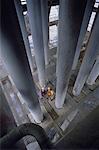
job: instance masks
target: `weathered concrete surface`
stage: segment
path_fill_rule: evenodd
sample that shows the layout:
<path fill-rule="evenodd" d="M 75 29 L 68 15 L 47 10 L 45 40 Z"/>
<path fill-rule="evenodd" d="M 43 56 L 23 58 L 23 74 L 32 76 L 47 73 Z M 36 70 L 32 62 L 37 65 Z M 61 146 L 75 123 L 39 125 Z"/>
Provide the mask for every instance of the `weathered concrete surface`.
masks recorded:
<path fill-rule="evenodd" d="M 60 148 L 64 150 L 67 148 L 68 149 L 99 149 L 99 137 L 98 139 L 99 135 L 99 118 L 98 120 L 99 112 L 99 105 L 94 111 L 93 109 L 93 113 L 92 111 L 89 116 L 88 116 L 78 124 L 77 125 L 71 132 L 67 135 L 56 145 L 57 149 L 61 149 Z"/>

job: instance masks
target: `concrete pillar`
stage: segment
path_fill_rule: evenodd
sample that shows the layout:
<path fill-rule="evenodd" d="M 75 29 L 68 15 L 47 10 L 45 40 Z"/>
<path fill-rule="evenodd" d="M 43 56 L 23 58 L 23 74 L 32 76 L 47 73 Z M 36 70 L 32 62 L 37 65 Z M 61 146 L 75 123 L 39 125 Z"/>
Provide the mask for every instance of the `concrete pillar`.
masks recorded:
<path fill-rule="evenodd" d="M 88 78 L 87 80 L 87 84 L 91 85 L 95 83 L 95 81 L 99 75 L 99 55 L 98 58 L 97 58 L 95 63 Z"/>
<path fill-rule="evenodd" d="M 82 24 L 79 37 L 77 45 L 74 59 L 73 63 L 72 70 L 75 70 L 78 62 L 79 57 L 82 44 L 86 33 L 88 24 L 89 22 L 93 7 L 95 0 L 87 0 L 87 5 L 86 6 L 84 15 Z"/>
<path fill-rule="evenodd" d="M 42 19 L 42 23 L 43 37 L 44 48 L 45 60 L 45 64 L 48 65 L 49 63 L 49 56 L 48 51 L 49 53 L 48 39 L 48 0 L 41 0 L 41 9 Z"/>
<path fill-rule="evenodd" d="M 27 7 L 29 18 L 30 26 L 33 39 L 34 46 L 34 50 L 36 62 L 38 74 L 39 80 L 41 86 L 42 88 L 45 84 L 45 65 L 44 52 L 43 39 L 42 24 L 41 9 L 41 1 L 39 0 L 27 0 Z"/>
<path fill-rule="evenodd" d="M 73 0 L 60 0 L 59 20 L 58 35 L 58 41 L 57 66 L 57 80 L 56 91 L 56 95 L 55 106 L 58 108 L 62 108 L 65 100 L 68 84 L 70 77 L 71 70 L 73 62 L 75 52 L 78 38 L 82 21 L 86 4 L 86 0 L 81 0 L 77 1 Z"/>
<path fill-rule="evenodd" d="M 23 38 L 26 50 L 29 61 L 30 66 L 32 73 L 33 71 L 34 65 L 33 64 L 33 60 L 32 56 L 29 42 L 28 37 L 28 35 L 26 27 L 24 18 L 23 14 L 20 0 L 16 0 L 18 1 L 14 0 L 15 5 L 17 14 L 18 16 L 20 26 Z"/>
<path fill-rule="evenodd" d="M 1 47 L 2 51 L 1 55 L 4 61 L 5 65 L 13 80 L 17 88 L 23 97 L 23 98 L 28 105 L 28 106 L 32 113 L 35 121 L 39 123 L 40 122 L 43 120 L 43 115 L 40 106 L 34 83 L 27 56 L 25 49 L 25 47 L 22 36 L 21 29 L 19 25 L 18 19 L 16 11 L 14 4 L 14 1 L 10 0 L 2 0 L 2 12 L 1 12 L 3 17 L 1 19 L 1 28 L 2 34 L 1 43 L 2 43 Z"/>
<path fill-rule="evenodd" d="M 93 28 L 91 32 L 92 32 L 89 40 L 89 43 L 88 43 L 85 55 L 83 59 L 83 61 L 78 74 L 76 81 L 74 85 L 73 92 L 74 95 L 77 96 L 79 95 L 86 81 L 86 78 L 87 80 L 89 74 L 91 70 L 97 55 L 99 52 L 99 29 L 98 31 L 99 25 L 99 12 L 96 17 L 96 20 L 95 20 Z"/>

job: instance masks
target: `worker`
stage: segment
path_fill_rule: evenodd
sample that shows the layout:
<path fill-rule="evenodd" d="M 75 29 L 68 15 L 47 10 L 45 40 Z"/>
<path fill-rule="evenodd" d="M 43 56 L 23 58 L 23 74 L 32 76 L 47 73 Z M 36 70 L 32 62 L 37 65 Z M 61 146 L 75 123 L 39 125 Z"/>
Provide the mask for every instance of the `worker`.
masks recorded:
<path fill-rule="evenodd" d="M 41 90 L 41 95 L 43 98 L 46 94 L 46 91 L 44 87 L 42 87 Z"/>
<path fill-rule="evenodd" d="M 47 93 L 48 99 L 50 99 L 52 101 L 53 100 L 55 95 L 54 96 L 54 91 L 49 87 L 48 86 Z"/>

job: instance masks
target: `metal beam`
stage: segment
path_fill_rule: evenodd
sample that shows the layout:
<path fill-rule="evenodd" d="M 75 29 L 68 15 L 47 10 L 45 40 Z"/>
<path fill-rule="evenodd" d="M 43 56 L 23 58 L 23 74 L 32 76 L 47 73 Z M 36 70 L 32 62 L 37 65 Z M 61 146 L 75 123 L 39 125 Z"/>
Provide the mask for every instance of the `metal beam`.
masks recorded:
<path fill-rule="evenodd" d="M 52 26 L 56 25 L 57 27 L 58 23 L 58 20 L 53 21 L 49 22 L 49 26 Z"/>

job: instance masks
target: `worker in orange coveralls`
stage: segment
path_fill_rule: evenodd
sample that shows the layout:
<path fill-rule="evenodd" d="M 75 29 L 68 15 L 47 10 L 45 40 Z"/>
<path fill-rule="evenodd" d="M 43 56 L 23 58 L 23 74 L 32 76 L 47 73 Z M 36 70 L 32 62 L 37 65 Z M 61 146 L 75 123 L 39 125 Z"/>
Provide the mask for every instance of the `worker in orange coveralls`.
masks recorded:
<path fill-rule="evenodd" d="M 54 99 L 55 95 L 53 90 L 49 87 L 48 86 L 47 93 L 48 99 L 50 99 L 52 101 Z"/>

